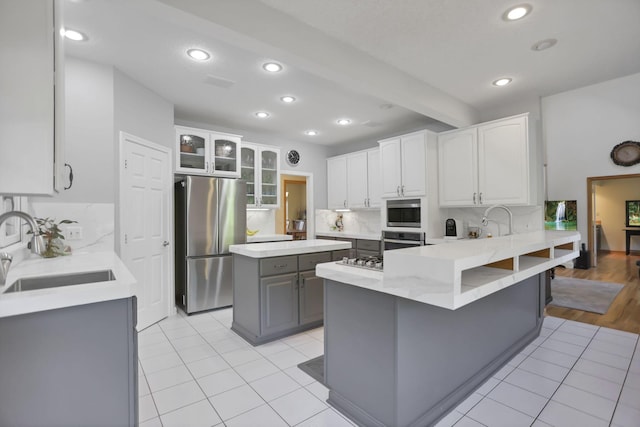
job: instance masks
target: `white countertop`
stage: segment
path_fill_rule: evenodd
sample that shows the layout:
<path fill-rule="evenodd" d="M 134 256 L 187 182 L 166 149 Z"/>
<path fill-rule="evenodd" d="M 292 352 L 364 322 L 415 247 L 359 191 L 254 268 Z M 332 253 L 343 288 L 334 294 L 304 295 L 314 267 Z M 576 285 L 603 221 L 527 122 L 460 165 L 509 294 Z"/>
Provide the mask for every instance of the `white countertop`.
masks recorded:
<path fill-rule="evenodd" d="M 74 306 L 130 297 L 134 295 L 136 280 L 113 251 L 90 253 L 75 253 L 71 255 L 54 258 L 42 258 L 36 255 L 32 255 L 16 264 L 11 266 L 5 286 L 0 286 L 0 317 L 5 317 L 35 312 Z M 18 279 L 42 276 L 85 272 L 99 270 L 112 270 L 116 280 L 110 281 L 17 292 L 3 293 L 7 288 Z"/>
<path fill-rule="evenodd" d="M 327 232 L 316 232 L 316 236 L 319 237 L 325 236 L 332 237 L 338 237 L 354 239 L 377 240 L 377 241 L 381 240 L 381 233 L 377 234 L 356 233 L 342 232 L 329 231 Z"/>
<path fill-rule="evenodd" d="M 276 241 L 288 241 L 293 240 L 293 236 L 284 234 L 257 234 L 252 236 L 246 236 L 247 243 L 273 242 Z"/>
<path fill-rule="evenodd" d="M 332 240 L 312 239 L 310 240 L 302 240 L 262 243 L 256 243 L 240 245 L 230 245 L 228 250 L 232 253 L 253 258 L 262 258 L 320 252 L 347 249 L 351 248 L 351 243 Z"/>
<path fill-rule="evenodd" d="M 492 238 L 451 241 L 446 244 L 384 251 L 384 273 L 330 263 L 319 264 L 315 270 L 319 277 L 394 295 L 449 309 L 456 309 L 577 257 L 580 233 L 571 231 L 541 231 L 537 232 Z M 507 260 L 513 263 L 513 267 L 501 268 L 486 265 Z M 559 247 L 568 244 L 570 249 Z"/>

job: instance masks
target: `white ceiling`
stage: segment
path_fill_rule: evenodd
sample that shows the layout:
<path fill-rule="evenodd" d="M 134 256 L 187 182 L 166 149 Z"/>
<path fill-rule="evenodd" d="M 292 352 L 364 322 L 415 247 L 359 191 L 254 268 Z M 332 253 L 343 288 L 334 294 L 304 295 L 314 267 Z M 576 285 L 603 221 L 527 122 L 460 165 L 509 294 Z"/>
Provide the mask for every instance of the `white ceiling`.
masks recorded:
<path fill-rule="evenodd" d="M 504 22 L 500 16 L 510 6 L 521 3 L 501 0 L 68 0 L 65 4 L 65 26 L 85 32 L 90 40 L 82 43 L 66 42 L 67 54 L 114 66 L 175 104 L 176 120 L 201 122 L 277 136 L 285 140 L 332 144 L 382 138 L 397 133 L 426 127 L 437 131 L 478 121 L 481 112 L 523 102 L 535 103 L 539 97 L 640 72 L 640 0 L 531 0 L 532 13 L 519 22 Z M 185 56 L 186 49 L 198 46 L 211 52 L 214 59 L 198 64 Z M 266 60 L 275 60 L 286 66 L 282 73 L 267 75 L 260 67 Z M 545 38 L 558 38 L 557 46 L 539 53 L 530 49 L 534 43 Z M 227 88 L 206 83 L 207 75 L 228 80 L 233 84 Z M 505 75 L 515 79 L 508 87 L 496 88 L 490 82 Z M 295 95 L 298 101 L 288 106 L 279 101 L 280 95 Z M 340 117 L 352 118 L 354 124 L 343 128 L 334 123 Z M 256 119 L 252 113 L 263 109 L 272 115 L 267 119 Z M 306 128 L 320 131 L 317 137 L 304 136 Z"/>

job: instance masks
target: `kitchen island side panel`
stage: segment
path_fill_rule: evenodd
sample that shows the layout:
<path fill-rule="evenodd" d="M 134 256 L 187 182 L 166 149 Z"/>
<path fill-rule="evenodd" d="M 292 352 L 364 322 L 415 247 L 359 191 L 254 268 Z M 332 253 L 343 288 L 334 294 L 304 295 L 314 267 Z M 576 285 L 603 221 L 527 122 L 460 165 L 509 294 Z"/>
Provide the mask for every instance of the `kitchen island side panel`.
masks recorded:
<path fill-rule="evenodd" d="M 536 275 L 457 310 L 450 310 L 325 279 L 325 377 L 329 392 L 329 402 L 359 424 L 371 426 L 402 427 L 431 425 L 459 403 L 512 357 L 539 335 L 542 319 L 544 283 L 542 275 Z"/>
<path fill-rule="evenodd" d="M 335 282 L 325 279 L 325 383 L 335 396 L 329 396 L 329 403 L 340 408 L 343 404 L 348 405 L 347 412 L 360 412 L 358 408 L 368 408 L 368 416 L 364 412 L 360 414 L 366 426 L 392 426 L 395 422 L 396 344 L 396 304 L 393 296 Z"/>
<path fill-rule="evenodd" d="M 233 258 L 233 321 L 234 325 L 241 327 L 244 334 L 248 333 L 252 334 L 254 339 L 261 335 L 260 324 L 260 289 L 259 266 L 259 260 L 252 258 L 236 255 Z"/>
<path fill-rule="evenodd" d="M 538 336 L 542 324 L 540 288 L 544 289 L 544 282 L 540 283 L 540 275 L 535 275 L 514 285 L 456 310 L 430 306 L 398 297 L 397 369 L 398 397 L 398 426 L 429 425 L 443 415 L 443 410 L 452 409 L 523 348 Z"/>

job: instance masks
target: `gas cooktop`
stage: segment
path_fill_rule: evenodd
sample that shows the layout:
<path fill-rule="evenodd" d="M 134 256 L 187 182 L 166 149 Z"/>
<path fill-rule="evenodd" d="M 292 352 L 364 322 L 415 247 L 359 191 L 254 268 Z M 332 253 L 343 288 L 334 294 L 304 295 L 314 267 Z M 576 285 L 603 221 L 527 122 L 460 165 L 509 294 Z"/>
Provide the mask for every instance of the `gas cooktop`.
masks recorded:
<path fill-rule="evenodd" d="M 345 257 L 340 261 L 336 262 L 339 264 L 355 267 L 365 268 L 370 270 L 383 271 L 383 258 L 380 256 L 368 256 L 364 257 L 351 258 Z"/>

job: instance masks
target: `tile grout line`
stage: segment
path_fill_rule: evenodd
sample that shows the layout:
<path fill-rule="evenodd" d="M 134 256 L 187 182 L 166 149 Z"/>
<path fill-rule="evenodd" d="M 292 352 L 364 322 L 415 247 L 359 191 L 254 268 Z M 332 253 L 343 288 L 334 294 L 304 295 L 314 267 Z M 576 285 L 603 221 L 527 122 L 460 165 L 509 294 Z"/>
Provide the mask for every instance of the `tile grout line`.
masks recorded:
<path fill-rule="evenodd" d="M 620 405 L 620 399 L 624 389 L 627 379 L 629 375 L 631 364 L 635 357 L 640 357 L 640 335 L 636 339 L 636 343 L 634 348 L 634 352 L 632 353 L 630 361 L 626 371 L 624 380 L 621 387 L 611 419 L 609 425 L 611 426 L 613 422 L 613 418 L 614 418 L 619 405 Z"/>

